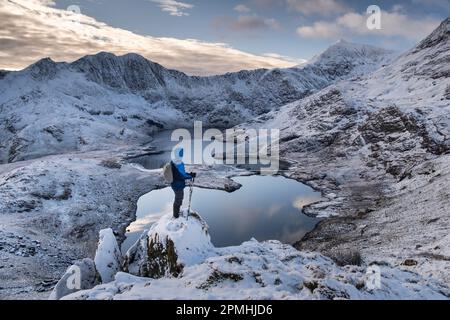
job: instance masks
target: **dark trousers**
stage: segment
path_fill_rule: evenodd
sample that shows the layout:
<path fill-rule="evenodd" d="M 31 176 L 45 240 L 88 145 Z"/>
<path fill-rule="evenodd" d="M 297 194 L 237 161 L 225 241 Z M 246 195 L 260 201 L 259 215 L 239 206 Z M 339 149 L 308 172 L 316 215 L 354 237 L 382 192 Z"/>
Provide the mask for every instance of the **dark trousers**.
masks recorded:
<path fill-rule="evenodd" d="M 180 210 L 181 207 L 183 202 L 184 196 L 184 189 L 179 189 L 181 190 L 174 190 L 175 196 L 175 197 L 173 205 L 173 214 L 174 218 L 178 219 L 179 218 Z"/>

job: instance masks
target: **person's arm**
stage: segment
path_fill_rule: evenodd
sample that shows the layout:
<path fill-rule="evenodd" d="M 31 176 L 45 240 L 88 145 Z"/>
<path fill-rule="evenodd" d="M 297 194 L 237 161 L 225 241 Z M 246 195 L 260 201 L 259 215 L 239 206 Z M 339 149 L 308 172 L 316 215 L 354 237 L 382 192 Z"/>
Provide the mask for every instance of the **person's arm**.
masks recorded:
<path fill-rule="evenodd" d="M 179 164 L 181 165 L 177 166 L 178 170 L 183 178 L 186 180 L 190 180 L 194 178 L 190 175 L 191 174 L 186 173 L 184 164 Z"/>

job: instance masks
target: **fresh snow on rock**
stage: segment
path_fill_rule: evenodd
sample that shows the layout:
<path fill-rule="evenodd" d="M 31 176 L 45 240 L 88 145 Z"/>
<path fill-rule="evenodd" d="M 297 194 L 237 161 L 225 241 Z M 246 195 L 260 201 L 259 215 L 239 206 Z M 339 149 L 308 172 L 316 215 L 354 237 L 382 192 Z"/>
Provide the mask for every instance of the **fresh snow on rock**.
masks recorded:
<path fill-rule="evenodd" d="M 183 267 L 178 275 L 148 278 L 138 277 L 125 273 L 117 273 L 114 282 L 97 286 L 91 290 L 81 291 L 65 297 L 64 299 L 192 299 L 242 299 L 246 300 L 261 299 L 446 299 L 450 293 L 449 287 L 411 272 L 400 271 L 387 265 L 381 266 L 381 287 L 376 289 L 367 286 L 366 268 L 355 266 L 339 267 L 331 260 L 317 253 L 299 252 L 292 247 L 276 241 L 260 242 L 252 240 L 235 247 L 215 248 L 210 244 L 206 223 L 196 213 L 187 221 L 182 218 L 175 220 L 168 214 L 159 220 L 148 234 L 149 238 L 165 243 L 164 238 L 174 241 L 173 254 L 180 258 L 176 261 Z M 157 257 L 152 254 L 150 249 L 149 255 L 140 257 L 144 260 L 165 261 L 161 256 Z"/>
<path fill-rule="evenodd" d="M 97 270 L 100 276 L 103 283 L 111 282 L 114 278 L 114 275 L 120 270 L 121 260 L 121 252 L 119 247 L 115 236 L 112 229 L 108 228 L 100 231 L 99 238 L 99 242 L 94 261 Z"/>
<path fill-rule="evenodd" d="M 169 215 L 163 216 L 158 222 L 153 225 L 149 231 L 144 233 L 140 240 L 126 253 L 124 268 L 129 272 L 136 275 L 156 278 L 167 276 L 178 276 L 182 271 L 184 267 L 197 264 L 205 259 L 209 255 L 212 250 L 212 245 L 208 231 L 208 226 L 196 213 L 192 213 L 189 218 L 183 218 L 175 220 Z M 184 211 L 182 215 L 187 216 L 187 211 Z"/>
<path fill-rule="evenodd" d="M 58 300 L 68 295 L 76 292 L 80 290 L 84 290 L 91 289 L 102 282 L 96 269 L 94 261 L 87 258 L 77 262 L 73 265 L 68 268 L 66 272 L 61 278 L 58 282 L 50 295 L 49 300 Z"/>

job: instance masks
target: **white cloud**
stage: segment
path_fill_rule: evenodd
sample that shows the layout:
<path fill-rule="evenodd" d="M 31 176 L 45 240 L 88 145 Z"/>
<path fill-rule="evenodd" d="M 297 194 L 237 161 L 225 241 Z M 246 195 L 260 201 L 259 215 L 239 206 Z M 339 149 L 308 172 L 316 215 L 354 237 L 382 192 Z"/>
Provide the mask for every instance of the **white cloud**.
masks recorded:
<path fill-rule="evenodd" d="M 382 11 L 381 20 L 381 30 L 369 30 L 366 24 L 368 16 L 367 15 L 351 12 L 342 15 L 330 22 L 326 21 L 318 21 L 309 26 L 302 26 L 297 29 L 297 34 L 304 38 L 336 38 L 344 36 L 359 35 L 390 36 L 398 36 L 413 40 L 419 40 L 431 33 L 441 22 L 433 17 L 411 18 L 397 9 L 392 11 Z"/>
<path fill-rule="evenodd" d="M 335 0 L 285 0 L 290 8 L 302 13 L 306 15 L 314 14 L 325 15 L 335 14 L 343 12 L 346 7 L 339 2 Z"/>
<path fill-rule="evenodd" d="M 182 39 L 155 37 L 138 35 L 129 31 L 113 27 L 84 15 L 77 15 L 74 20 L 74 14 L 68 11 L 42 6 L 42 1 L 32 0 L 11 0 L 9 1 L 0 1 L 0 69 L 21 69 L 44 57 L 50 57 L 57 61 L 72 61 L 85 55 L 106 51 L 121 54 L 132 52 L 138 53 L 151 60 L 159 63 L 167 67 L 183 71 L 189 74 L 202 75 L 218 74 L 246 69 L 286 67 L 292 66 L 297 63 L 282 58 L 251 54 L 234 49 L 223 43 L 210 43 L 192 39 Z"/>
<path fill-rule="evenodd" d="M 308 61 L 305 59 L 300 59 L 274 53 L 268 53 L 264 54 L 264 56 L 272 58 L 279 59 L 292 62 L 293 63 L 297 65 L 300 65 L 305 63 Z"/>
<path fill-rule="evenodd" d="M 240 13 L 247 13 L 251 12 L 251 9 L 245 5 L 244 4 L 240 4 L 236 6 L 235 5 L 234 10 Z"/>
<path fill-rule="evenodd" d="M 270 18 L 264 20 L 266 25 L 270 28 L 274 30 L 281 30 L 282 28 L 278 21 L 276 19 Z"/>
<path fill-rule="evenodd" d="M 51 6 L 55 5 L 55 1 L 53 0 L 30 0 L 28 1 L 34 3 L 38 5 Z"/>
<path fill-rule="evenodd" d="M 173 0 L 150 0 L 150 1 L 158 4 L 162 11 L 167 12 L 171 15 L 174 16 L 187 16 L 190 14 L 184 11 L 191 8 L 195 7 L 191 4 L 186 3 Z"/>
<path fill-rule="evenodd" d="M 283 29 L 276 19 L 268 18 L 264 18 L 254 14 L 252 15 L 240 15 L 238 18 L 226 16 L 217 18 L 214 22 L 214 25 L 219 28 L 225 28 L 234 31 L 245 31 L 250 32 L 258 30 L 268 29 L 277 30 Z"/>
<path fill-rule="evenodd" d="M 297 33 L 300 37 L 307 38 L 333 38 L 340 37 L 342 32 L 335 23 L 331 23 L 324 21 L 315 22 L 312 26 L 302 26 L 297 29 Z"/>

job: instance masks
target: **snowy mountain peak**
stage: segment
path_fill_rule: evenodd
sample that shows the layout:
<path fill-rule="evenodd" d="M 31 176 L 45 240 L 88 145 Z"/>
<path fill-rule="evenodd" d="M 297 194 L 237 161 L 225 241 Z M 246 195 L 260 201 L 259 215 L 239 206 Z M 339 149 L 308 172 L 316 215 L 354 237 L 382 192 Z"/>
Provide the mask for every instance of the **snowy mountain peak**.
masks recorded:
<path fill-rule="evenodd" d="M 338 40 L 335 44 L 347 44 L 350 43 L 346 40 L 342 38 Z"/>
<path fill-rule="evenodd" d="M 31 65 L 27 68 L 24 70 L 28 70 L 31 74 L 33 78 L 41 80 L 48 79 L 52 79 L 56 74 L 58 70 L 58 66 L 59 64 L 52 60 L 52 59 L 48 57 L 42 59 Z"/>
<path fill-rule="evenodd" d="M 419 44 L 414 51 L 418 51 L 427 48 L 435 46 L 441 44 L 447 44 L 450 37 L 450 17 L 449 17 L 441 23 L 439 27 L 432 32 L 428 37 L 419 43 Z"/>
<path fill-rule="evenodd" d="M 70 65 L 77 66 L 81 65 L 84 63 L 90 63 L 94 64 L 98 63 L 103 64 L 106 62 L 116 64 L 120 63 L 135 62 L 143 64 L 152 64 L 157 65 L 157 63 L 151 61 L 140 55 L 136 53 L 129 53 L 119 56 L 113 53 L 103 51 L 96 54 L 91 55 L 87 55 L 79 59 Z"/>
<path fill-rule="evenodd" d="M 111 53 L 105 52 L 101 52 L 95 55 L 86 56 L 72 63 L 71 66 L 77 71 L 84 73 L 88 79 L 97 83 L 104 84 L 110 87 L 118 89 L 128 89 L 134 92 L 152 89 L 157 89 L 165 85 L 163 74 L 165 68 L 160 65 L 148 60 L 140 55 L 132 53 L 121 56 L 117 56 Z"/>
<path fill-rule="evenodd" d="M 333 62 L 340 62 L 343 60 L 349 60 L 358 59 L 358 60 L 378 58 L 384 57 L 392 52 L 392 51 L 377 47 L 369 45 L 352 43 L 345 40 L 341 39 L 319 55 L 312 59 L 311 63 L 317 63 L 319 64 Z"/>
<path fill-rule="evenodd" d="M 400 73 L 404 79 L 409 79 L 413 77 L 427 79 L 447 79 L 450 75 L 450 65 L 448 62 L 450 58 L 450 18 L 447 18 L 427 37 L 422 41 L 413 49 L 398 57 L 394 63 L 390 65 L 387 71 L 391 75 L 388 77 L 394 77 Z M 435 84 L 444 89 L 441 90 L 446 91 L 446 83 L 443 81 Z M 380 75 L 383 77 L 387 75 Z"/>
<path fill-rule="evenodd" d="M 0 162 L 11 162 L 41 156 L 43 152 L 54 153 L 71 150 L 95 149 L 106 144 L 129 140 L 131 136 L 136 139 L 141 139 L 162 126 L 169 128 L 180 123 L 187 123 L 195 119 L 214 126 L 228 127 L 236 125 L 284 105 L 303 98 L 339 80 L 351 78 L 375 69 L 384 57 L 383 50 L 369 50 L 364 46 L 341 42 L 320 56 L 319 63 L 306 65 L 299 68 L 244 71 L 209 77 L 190 76 L 178 71 L 170 70 L 139 55 L 131 53 L 121 56 L 106 52 L 86 56 L 72 63 L 57 63 L 48 58 L 39 61 L 25 70 L 14 73 L 14 77 L 9 77 L 8 86 L 0 86 L 0 104 L 7 104 L 8 108 L 0 114 L 0 120 L 20 118 L 19 111 L 21 106 L 32 106 L 33 110 L 27 118 L 27 122 L 34 126 L 16 123 L 16 127 L 0 124 L 0 136 L 5 135 L 7 143 L 0 145 L 7 151 L 0 153 Z M 54 104 L 59 106 L 58 122 L 53 113 Z M 26 83 L 27 95 L 14 88 L 21 88 Z M 46 147 L 42 148 L 42 140 Z"/>
<path fill-rule="evenodd" d="M 361 75 L 369 73 L 375 70 L 385 63 L 389 62 L 393 56 L 393 51 L 369 45 L 352 43 L 342 39 L 332 45 L 322 53 L 316 56 L 305 65 L 304 68 L 318 68 L 328 75 L 326 76 L 334 79 Z"/>

